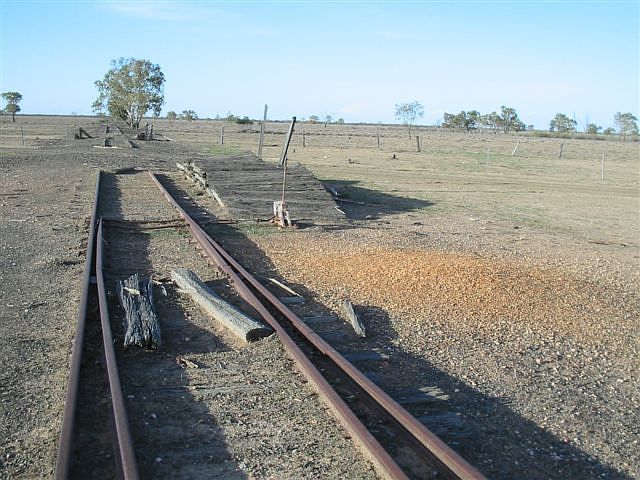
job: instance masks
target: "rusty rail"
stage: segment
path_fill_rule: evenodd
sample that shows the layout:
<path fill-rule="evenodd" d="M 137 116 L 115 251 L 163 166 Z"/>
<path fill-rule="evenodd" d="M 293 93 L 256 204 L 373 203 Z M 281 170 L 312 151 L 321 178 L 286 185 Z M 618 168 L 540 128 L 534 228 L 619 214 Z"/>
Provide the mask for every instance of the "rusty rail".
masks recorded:
<path fill-rule="evenodd" d="M 362 392 L 382 411 L 386 412 L 399 427 L 402 436 L 409 439 L 409 443 L 420 446 L 441 478 L 472 480 L 480 480 L 486 478 L 410 414 L 311 329 L 249 273 L 203 230 L 178 203 L 154 174 L 148 173 L 169 201 L 186 221 L 192 233 L 206 253 L 229 278 L 240 295 L 259 312 L 278 334 L 286 350 L 332 410 L 346 430 L 351 434 L 382 476 L 395 479 L 407 478 L 405 473 L 337 393 L 267 308 L 257 297 L 248 285 L 261 295 L 268 303 L 287 319 L 300 336 L 327 358 L 352 381 L 359 386 Z"/>
<path fill-rule="evenodd" d="M 115 427 L 114 444 L 114 450 L 118 475 L 125 480 L 137 480 L 139 477 L 132 440 L 129 428 L 125 403 L 119 376 L 109 315 L 108 304 L 104 282 L 103 265 L 103 222 L 100 218 L 97 235 L 96 246 L 96 279 L 101 323 L 106 365 L 111 395 L 112 410 Z"/>
<path fill-rule="evenodd" d="M 92 272 L 94 268 L 94 258 L 98 199 L 102 172 L 98 171 L 96 181 L 94 203 L 90 220 L 83 277 L 80 304 L 77 319 L 77 325 L 72 350 L 69 379 L 66 396 L 62 425 L 56 462 L 55 479 L 62 480 L 68 477 L 71 460 L 73 433 L 75 420 L 82 355 L 85 333 L 89 294 Z"/>
<path fill-rule="evenodd" d="M 103 267 L 103 230 L 102 219 L 97 219 L 101 173 L 98 172 L 96 183 L 94 204 L 91 216 L 82 284 L 82 290 L 75 337 L 73 342 L 69 380 L 64 410 L 64 414 L 56 461 L 55 476 L 56 480 L 67 480 L 73 463 L 74 439 L 80 380 L 80 370 L 85 342 L 85 335 L 93 273 L 95 278 L 104 351 L 104 356 L 107 372 L 113 423 L 113 435 L 115 470 L 117 478 L 128 480 L 138 480 L 139 476 L 126 414 L 126 410 L 118 372 L 109 316 L 108 303 L 104 282 Z M 91 472 L 85 472 L 89 477 Z"/>
<path fill-rule="evenodd" d="M 348 432 L 356 438 L 368 457 L 386 478 L 401 479 L 407 478 L 400 468 L 379 443 L 360 421 L 338 394 L 331 387 L 326 380 L 265 307 L 253 294 L 235 272 L 215 249 L 206 233 L 187 213 L 175 200 L 154 174 L 150 172 L 151 177 L 169 201 L 177 210 L 187 223 L 190 230 L 196 239 L 205 251 L 216 263 L 222 272 L 226 274 L 241 296 L 260 313 L 263 318 L 272 326 L 281 339 L 285 348 L 297 364 L 300 369 L 324 399 Z"/>

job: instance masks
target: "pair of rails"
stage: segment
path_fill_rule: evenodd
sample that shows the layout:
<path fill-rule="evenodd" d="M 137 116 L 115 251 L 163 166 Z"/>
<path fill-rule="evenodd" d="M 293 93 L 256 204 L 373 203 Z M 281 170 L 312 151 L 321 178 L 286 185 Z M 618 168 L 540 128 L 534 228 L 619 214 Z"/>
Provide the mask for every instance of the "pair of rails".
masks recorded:
<path fill-rule="evenodd" d="M 229 279 L 240 296 L 254 308 L 279 337 L 287 353 L 369 460 L 382 478 L 396 479 L 417 478 L 462 479 L 484 479 L 482 475 L 333 348 L 246 270 L 204 231 L 164 184 L 160 176 L 149 172 L 152 179 L 171 204 L 175 207 L 204 252 Z M 90 224 L 76 332 L 73 345 L 69 380 L 55 473 L 57 480 L 66 480 L 71 475 L 78 446 L 74 444 L 79 396 L 80 370 L 85 343 L 85 334 L 91 299 L 97 301 L 109 392 L 114 469 L 117 478 L 136 480 L 139 476 L 116 359 L 103 272 L 104 242 L 105 225 L 98 215 L 102 172 L 97 173 L 95 196 Z M 384 425 L 385 437 L 380 437 L 378 428 L 368 428 L 364 425 Z"/>

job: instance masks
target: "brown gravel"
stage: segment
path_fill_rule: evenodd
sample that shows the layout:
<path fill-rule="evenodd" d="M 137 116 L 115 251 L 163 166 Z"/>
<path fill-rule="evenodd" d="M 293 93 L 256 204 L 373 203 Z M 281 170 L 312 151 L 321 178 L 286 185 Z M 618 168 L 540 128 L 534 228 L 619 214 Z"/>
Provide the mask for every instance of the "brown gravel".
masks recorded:
<path fill-rule="evenodd" d="M 346 242 L 327 243 L 299 237 L 291 242 L 287 255 L 272 253 L 276 260 L 288 258 L 295 260 L 281 264 L 282 270 L 291 280 L 322 290 L 344 291 L 357 303 L 382 307 L 395 315 L 408 317 L 419 323 L 444 318 L 454 319 L 457 329 L 482 329 L 507 328 L 511 325 L 537 329 L 552 329 L 561 333 L 593 338 L 600 334 L 602 314 L 610 309 L 606 304 L 591 294 L 588 283 L 556 268 L 531 265 L 521 262 L 433 251 L 411 250 L 376 247 L 355 248 Z"/>

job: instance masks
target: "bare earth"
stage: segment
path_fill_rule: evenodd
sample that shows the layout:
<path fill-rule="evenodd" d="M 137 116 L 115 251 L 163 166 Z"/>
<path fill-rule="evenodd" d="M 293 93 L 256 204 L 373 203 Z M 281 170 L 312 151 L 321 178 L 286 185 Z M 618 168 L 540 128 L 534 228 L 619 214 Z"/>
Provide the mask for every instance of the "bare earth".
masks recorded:
<path fill-rule="evenodd" d="M 278 278 L 308 298 L 298 313 L 337 316 L 336 323 L 317 327 L 344 353 L 374 349 L 386 353 L 388 361 L 357 365 L 392 395 L 409 386 L 437 387 L 449 397 L 434 413 L 407 406 L 417 417 L 427 414 L 426 424 L 490 478 L 639 478 L 640 344 L 638 143 L 522 137 L 517 157 L 510 155 L 517 138 L 503 135 L 471 135 L 420 131 L 424 151 L 418 154 L 400 127 L 304 125 L 307 147 L 295 136 L 291 156 L 357 203 L 342 203 L 345 219 L 288 232 L 253 223 L 210 227 L 210 232 L 256 274 Z M 0 133 L 0 391 L 0 478 L 50 478 L 54 467 L 86 238 L 85 221 L 90 214 L 96 167 L 152 166 L 174 172 L 174 162 L 255 149 L 257 128 L 225 124 L 225 146 L 216 145 L 220 122 L 159 122 L 156 129 L 175 141 L 140 145 L 141 149 L 98 149 L 99 141 L 71 139 L 74 123 L 100 134 L 96 119 L 65 117 L 21 117 L 18 124 L 2 123 Z M 369 478 L 373 472 L 283 355 L 275 337 L 245 348 L 212 324 L 168 283 L 167 296 L 159 299 L 166 343 L 160 353 L 120 354 L 138 458 L 145 478 Z M 190 266 L 222 293 L 230 292 L 187 243 L 181 229 L 134 232 L 110 230 L 110 251 L 129 258 L 126 268 L 109 272 L 112 281 L 134 271 L 147 271 L 162 279 L 176 266 Z M 113 176 L 109 217 L 169 219 L 175 215 L 144 173 Z M 370 333 L 364 341 L 349 335 L 338 302 L 346 295 L 354 302 Z M 275 161 L 287 124 L 267 124 L 266 161 Z M 217 215 L 226 214 L 179 176 L 169 173 L 175 184 Z M 184 370 L 174 363 L 177 355 L 185 355 L 202 367 Z M 606 181 L 601 183 L 601 155 L 606 152 Z M 383 133 L 383 150 L 376 149 L 376 129 Z M 560 143 L 564 143 L 565 159 L 556 158 Z M 25 147 L 21 143 L 19 124 L 25 129 Z M 449 414 L 458 421 L 438 423 Z"/>

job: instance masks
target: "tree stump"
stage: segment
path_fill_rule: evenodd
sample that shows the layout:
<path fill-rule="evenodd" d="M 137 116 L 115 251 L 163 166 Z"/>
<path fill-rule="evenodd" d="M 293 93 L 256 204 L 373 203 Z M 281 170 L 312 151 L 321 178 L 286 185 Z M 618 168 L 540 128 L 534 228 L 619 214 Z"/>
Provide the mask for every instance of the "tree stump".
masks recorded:
<path fill-rule="evenodd" d="M 121 304 L 126 313 L 123 325 L 125 333 L 124 338 L 124 347 L 138 346 L 144 348 L 157 349 L 161 343 L 161 335 L 159 323 L 153 307 L 153 283 L 151 278 L 140 280 L 137 273 L 124 280 L 117 282 L 117 293 Z"/>

